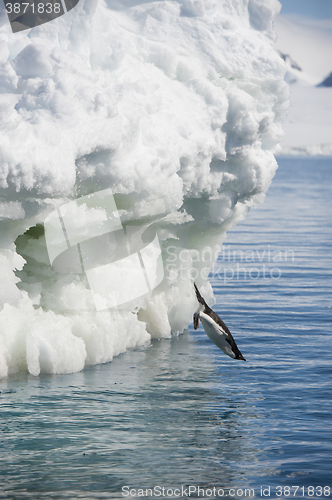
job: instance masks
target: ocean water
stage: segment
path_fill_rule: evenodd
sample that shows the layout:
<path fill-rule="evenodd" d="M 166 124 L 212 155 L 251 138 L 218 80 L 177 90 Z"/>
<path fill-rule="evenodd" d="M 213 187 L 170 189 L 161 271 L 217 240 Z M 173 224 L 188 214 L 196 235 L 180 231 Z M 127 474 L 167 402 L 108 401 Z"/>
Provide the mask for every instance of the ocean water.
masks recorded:
<path fill-rule="evenodd" d="M 328 158 L 294 158 L 278 158 L 279 168 L 264 203 L 228 234 L 229 239 L 210 277 L 217 301 L 214 308 L 226 322 L 247 362 L 233 361 L 211 343 L 201 328 L 169 340 L 153 341 L 151 345 L 119 355 L 111 363 L 92 367 L 76 374 L 59 376 L 18 374 L 0 382 L 1 425 L 0 470 L 0 499 L 89 499 L 150 497 L 155 498 L 273 498 L 326 498 L 330 496 L 332 484 L 331 380 L 332 370 L 331 337 L 331 199 L 330 190 L 332 159 Z"/>

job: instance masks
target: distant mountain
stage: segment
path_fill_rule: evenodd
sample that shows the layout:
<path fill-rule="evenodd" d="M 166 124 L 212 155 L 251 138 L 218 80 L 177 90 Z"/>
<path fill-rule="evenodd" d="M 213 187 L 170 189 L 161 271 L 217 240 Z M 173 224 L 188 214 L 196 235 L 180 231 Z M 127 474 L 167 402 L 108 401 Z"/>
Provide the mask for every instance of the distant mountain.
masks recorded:
<path fill-rule="evenodd" d="M 280 55 L 285 62 L 290 64 L 291 68 L 298 70 L 298 71 L 302 71 L 301 67 L 292 59 L 290 55 L 281 53 L 282 52 L 278 51 Z"/>
<path fill-rule="evenodd" d="M 321 21 L 303 17 L 304 16 L 279 15 L 275 20 L 275 29 L 278 38 L 275 46 L 285 61 L 287 69 L 286 81 L 293 84 L 297 82 L 301 84 L 317 86 L 330 77 L 330 73 L 332 66 L 332 31 L 326 20 Z"/>
<path fill-rule="evenodd" d="M 332 72 L 317 86 L 320 87 L 332 87 Z"/>
<path fill-rule="evenodd" d="M 280 51 L 278 51 L 278 52 L 283 60 L 285 61 L 287 69 L 285 76 L 285 81 L 290 84 L 294 83 L 300 79 L 303 76 L 298 73 L 302 72 L 302 68 L 295 62 L 289 54 L 285 54 Z"/>
<path fill-rule="evenodd" d="M 276 47 L 280 55 L 284 60 L 286 65 L 285 80 L 291 84 L 291 97 L 290 108 L 284 122 L 285 137 L 282 146 L 282 154 L 309 155 L 332 155 L 332 75 L 331 71 L 332 65 L 332 21 L 326 20 L 318 20 L 296 16 L 287 16 L 279 15 L 275 20 L 275 28 L 278 38 Z"/>

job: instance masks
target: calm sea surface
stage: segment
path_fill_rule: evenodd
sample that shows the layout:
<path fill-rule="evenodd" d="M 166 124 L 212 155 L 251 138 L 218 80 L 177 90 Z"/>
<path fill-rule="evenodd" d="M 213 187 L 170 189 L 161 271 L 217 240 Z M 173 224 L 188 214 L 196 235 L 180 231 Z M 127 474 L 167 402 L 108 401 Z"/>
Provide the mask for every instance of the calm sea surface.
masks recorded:
<path fill-rule="evenodd" d="M 332 158 L 280 158 L 278 171 L 264 203 L 232 231 L 211 277 L 217 300 L 215 308 L 229 327 L 248 362 L 234 362 L 211 343 L 201 328 L 168 341 L 154 341 L 152 346 L 129 352 L 114 359 L 112 363 L 93 367 L 74 375 L 33 377 L 21 374 L 0 382 L 0 499 L 72 499 L 137 498 L 143 494 L 155 498 L 222 498 L 328 498 L 332 489 L 332 430 L 331 267 L 331 198 Z"/>

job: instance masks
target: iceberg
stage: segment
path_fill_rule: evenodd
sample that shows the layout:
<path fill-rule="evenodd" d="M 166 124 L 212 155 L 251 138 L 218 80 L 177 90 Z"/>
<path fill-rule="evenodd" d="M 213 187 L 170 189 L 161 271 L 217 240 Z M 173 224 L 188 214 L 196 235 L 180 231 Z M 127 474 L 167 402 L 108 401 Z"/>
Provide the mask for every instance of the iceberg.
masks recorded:
<path fill-rule="evenodd" d="M 3 10 L 0 14 L 0 277 L 0 377 L 21 371 L 37 376 L 41 373 L 72 373 L 90 365 L 107 362 L 127 349 L 147 344 L 151 338 L 167 338 L 186 329 L 196 308 L 193 281 L 200 285 L 207 299 L 214 300 L 207 278 L 229 230 L 244 217 L 250 208 L 262 202 L 277 168 L 275 157 L 283 136 L 282 121 L 288 106 L 288 85 L 284 82 L 285 64 L 276 51 L 273 21 L 281 7 L 277 0 L 169 0 L 162 1 L 123 0 L 81 0 L 76 7 L 62 17 L 28 30 L 13 33 Z M 52 224 L 56 256 L 67 249 L 66 240 L 56 240 L 61 231 L 61 219 L 54 215 L 68 213 L 67 224 L 75 238 L 86 241 L 84 234 L 95 237 L 94 228 L 110 226 L 107 211 L 94 207 L 89 212 L 76 208 L 76 201 L 109 189 L 113 196 L 120 227 L 132 228 L 133 234 L 149 227 L 155 236 L 153 246 L 139 251 L 132 263 L 132 301 L 119 307 L 95 307 L 90 288 L 103 292 L 108 275 L 120 284 L 122 271 L 103 273 L 103 266 L 84 272 L 63 272 L 52 265 L 45 230 Z M 136 268 L 142 262 L 141 255 L 150 263 L 150 281 L 154 283 L 147 294 L 135 293 Z M 94 247 L 102 259 L 108 248 L 103 239 Z M 158 279 L 152 274 L 158 258 Z M 160 272 L 160 254 L 164 268 Z M 78 238 L 76 224 L 81 224 Z M 85 219 L 91 228 L 86 232 Z"/>

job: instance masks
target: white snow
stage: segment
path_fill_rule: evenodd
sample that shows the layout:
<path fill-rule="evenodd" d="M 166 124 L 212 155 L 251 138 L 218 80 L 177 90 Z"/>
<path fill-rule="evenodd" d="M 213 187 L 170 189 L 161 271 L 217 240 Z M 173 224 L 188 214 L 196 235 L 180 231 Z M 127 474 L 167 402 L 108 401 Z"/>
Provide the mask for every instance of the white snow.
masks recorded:
<path fill-rule="evenodd" d="M 13 34 L 4 14 L 0 13 L 0 207 L 0 272 L 2 277 L 0 324 L 0 375 L 5 376 L 16 371 L 67 373 L 82 369 L 85 365 L 106 362 L 125 350 L 148 342 L 151 337 L 168 338 L 172 332 L 181 332 L 191 321 L 196 304 L 192 285 L 194 278 L 199 286 L 206 281 L 206 270 L 212 267 L 227 230 L 244 217 L 251 205 L 262 201 L 277 168 L 274 156 L 282 137 L 282 120 L 288 105 L 288 87 L 283 80 L 285 65 L 275 50 L 272 22 L 280 7 L 278 0 L 212 0 L 152 1 L 81 0 L 77 7 L 61 18 L 31 30 Z M 96 311 L 91 302 L 87 282 L 81 275 L 56 272 L 50 265 L 42 224 L 51 212 L 80 197 L 111 188 L 122 220 L 135 225 L 153 224 L 162 247 L 166 277 L 150 296 L 138 298 L 132 309 Z M 212 298 L 211 290 L 207 284 L 203 293 Z"/>
<path fill-rule="evenodd" d="M 301 71 L 293 67 L 289 57 L 286 61 L 287 67 L 286 79 L 291 85 L 291 105 L 284 126 L 285 135 L 282 145 L 282 154 L 332 155 L 332 88 L 317 87 L 332 71 L 332 20 L 315 20 L 296 15 L 279 15 L 275 21 L 275 27 L 278 37 L 276 47 L 283 55 L 289 55 L 293 63 L 301 68 Z"/>
<path fill-rule="evenodd" d="M 327 88 L 300 86 L 296 87 L 292 86 L 291 93 L 291 107 L 284 125 L 285 135 L 283 143 L 283 152 L 295 154 L 332 155 L 332 88 Z"/>

